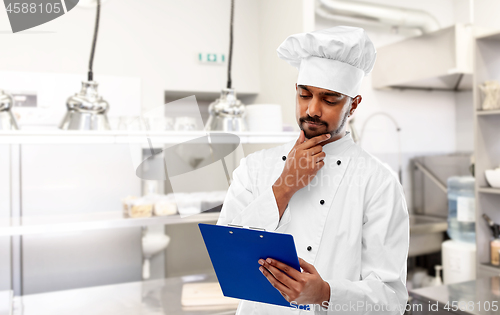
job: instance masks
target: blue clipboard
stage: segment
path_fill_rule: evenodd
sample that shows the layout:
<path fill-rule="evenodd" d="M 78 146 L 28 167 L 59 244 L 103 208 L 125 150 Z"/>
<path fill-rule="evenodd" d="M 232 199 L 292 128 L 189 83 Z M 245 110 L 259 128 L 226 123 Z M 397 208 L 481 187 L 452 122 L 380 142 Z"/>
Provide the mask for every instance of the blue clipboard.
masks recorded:
<path fill-rule="evenodd" d="M 297 305 L 293 306 L 283 297 L 277 289 L 273 287 L 259 269 L 258 259 L 274 258 L 300 271 L 300 267 L 294 240 L 292 235 L 239 227 L 203 224 L 199 223 L 199 227 L 224 296 L 246 300 L 265 303 L 297 308 Z"/>

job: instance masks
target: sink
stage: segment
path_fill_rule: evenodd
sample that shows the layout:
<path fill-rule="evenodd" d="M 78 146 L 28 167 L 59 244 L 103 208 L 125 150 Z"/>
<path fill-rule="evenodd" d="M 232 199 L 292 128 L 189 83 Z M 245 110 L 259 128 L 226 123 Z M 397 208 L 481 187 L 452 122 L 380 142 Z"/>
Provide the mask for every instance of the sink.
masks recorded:
<path fill-rule="evenodd" d="M 441 244 L 444 240 L 444 233 L 447 229 L 447 219 L 443 218 L 424 215 L 418 215 L 410 214 L 410 243 L 408 256 L 410 257 L 438 252 L 441 250 Z"/>

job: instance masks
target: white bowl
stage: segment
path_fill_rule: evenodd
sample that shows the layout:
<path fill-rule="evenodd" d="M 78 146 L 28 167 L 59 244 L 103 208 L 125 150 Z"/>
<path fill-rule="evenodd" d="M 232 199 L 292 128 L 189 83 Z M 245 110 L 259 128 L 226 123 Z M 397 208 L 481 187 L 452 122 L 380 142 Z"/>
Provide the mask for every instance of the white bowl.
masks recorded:
<path fill-rule="evenodd" d="M 500 188 L 500 167 L 499 169 L 491 170 L 486 170 L 485 173 L 486 179 L 489 185 L 495 188 Z"/>

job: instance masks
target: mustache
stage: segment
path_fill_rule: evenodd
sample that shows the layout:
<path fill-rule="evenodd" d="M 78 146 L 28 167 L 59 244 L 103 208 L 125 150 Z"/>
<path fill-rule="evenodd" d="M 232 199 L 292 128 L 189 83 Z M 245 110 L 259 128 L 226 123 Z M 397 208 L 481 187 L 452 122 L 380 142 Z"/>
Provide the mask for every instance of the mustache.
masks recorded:
<path fill-rule="evenodd" d="M 328 125 L 327 123 L 317 118 L 312 117 L 308 116 L 306 117 L 302 117 L 298 120 L 302 123 L 309 122 L 317 124 L 322 124 L 326 126 Z"/>

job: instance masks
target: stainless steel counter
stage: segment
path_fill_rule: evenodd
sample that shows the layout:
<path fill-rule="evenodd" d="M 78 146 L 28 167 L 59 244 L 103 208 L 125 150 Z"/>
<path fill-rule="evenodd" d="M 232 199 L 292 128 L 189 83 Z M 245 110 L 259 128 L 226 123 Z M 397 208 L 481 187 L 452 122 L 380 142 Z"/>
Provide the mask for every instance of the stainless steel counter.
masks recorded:
<path fill-rule="evenodd" d="M 429 287 L 412 290 L 409 293 L 415 303 L 415 299 L 421 301 L 423 306 L 423 314 L 437 314 L 443 311 L 447 311 L 458 314 L 487 315 L 500 314 L 500 276 L 489 278 L 483 278 L 465 282 L 447 285 L 433 287 Z M 439 304 L 439 311 L 429 311 L 428 304 L 435 305 L 437 301 Z M 447 304 L 450 309 L 445 309 Z"/>
<path fill-rule="evenodd" d="M 14 298 L 14 315 L 139 315 L 161 315 L 165 314 L 180 315 L 201 315 L 210 314 L 227 315 L 235 313 L 236 308 L 213 308 L 207 307 L 195 310 L 190 310 L 182 307 L 181 302 L 182 287 L 184 283 L 195 282 L 217 282 L 215 275 L 210 275 L 199 275 L 138 282 L 78 289 L 39 294 L 27 295 Z"/>

